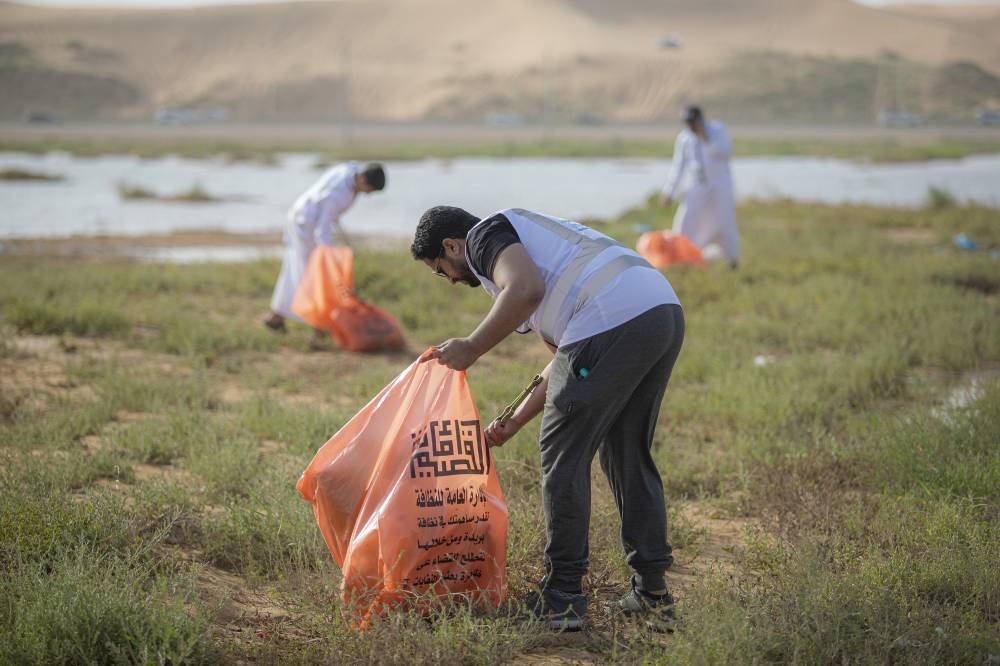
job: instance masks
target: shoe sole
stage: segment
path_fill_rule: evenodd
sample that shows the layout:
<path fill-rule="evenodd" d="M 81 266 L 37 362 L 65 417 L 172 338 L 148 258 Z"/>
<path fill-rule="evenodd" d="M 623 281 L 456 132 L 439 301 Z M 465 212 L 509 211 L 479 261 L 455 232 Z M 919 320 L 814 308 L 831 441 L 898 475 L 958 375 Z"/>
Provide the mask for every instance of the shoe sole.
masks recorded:
<path fill-rule="evenodd" d="M 575 618 L 553 618 L 545 620 L 551 630 L 562 632 L 575 632 L 580 631 L 584 628 L 586 623 L 584 619 L 573 617 Z"/>

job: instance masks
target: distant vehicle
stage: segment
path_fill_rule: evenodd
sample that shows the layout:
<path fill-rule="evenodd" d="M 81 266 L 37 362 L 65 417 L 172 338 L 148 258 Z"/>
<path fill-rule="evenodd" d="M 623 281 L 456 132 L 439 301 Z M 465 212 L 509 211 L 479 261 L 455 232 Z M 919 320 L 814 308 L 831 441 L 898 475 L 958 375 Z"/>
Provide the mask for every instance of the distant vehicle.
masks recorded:
<path fill-rule="evenodd" d="M 195 121 L 195 113 L 192 109 L 180 107 L 166 107 L 157 110 L 154 116 L 156 122 L 164 124 L 188 124 Z"/>
<path fill-rule="evenodd" d="M 517 113 L 499 112 L 488 114 L 487 120 L 491 125 L 502 126 L 516 126 L 523 125 L 525 120 L 523 116 Z"/>
<path fill-rule="evenodd" d="M 884 111 L 879 114 L 879 124 L 886 127 L 915 127 L 921 125 L 921 120 L 919 116 L 907 111 Z"/>
<path fill-rule="evenodd" d="M 578 124 L 595 126 L 604 124 L 604 118 L 597 114 L 590 112 L 584 112 L 577 114 L 574 121 Z"/>
<path fill-rule="evenodd" d="M 220 122 L 228 120 L 228 113 L 224 108 L 198 109 L 194 109 L 186 107 L 165 107 L 157 110 L 154 116 L 155 121 L 162 124 L 188 124 L 198 122 Z"/>
<path fill-rule="evenodd" d="M 682 43 L 678 36 L 672 35 L 668 35 L 661 38 L 657 41 L 657 46 L 662 49 L 677 49 L 682 47 Z"/>
<path fill-rule="evenodd" d="M 212 122 L 223 122 L 229 120 L 229 114 L 227 110 L 223 108 L 209 108 L 196 112 L 198 120 Z"/>
<path fill-rule="evenodd" d="M 24 122 L 30 123 L 53 124 L 58 124 L 62 122 L 62 118 L 57 114 L 45 111 L 29 111 L 24 114 L 23 118 Z"/>
<path fill-rule="evenodd" d="M 976 117 L 979 124 L 984 125 L 1000 125 L 1000 110 L 979 110 Z"/>

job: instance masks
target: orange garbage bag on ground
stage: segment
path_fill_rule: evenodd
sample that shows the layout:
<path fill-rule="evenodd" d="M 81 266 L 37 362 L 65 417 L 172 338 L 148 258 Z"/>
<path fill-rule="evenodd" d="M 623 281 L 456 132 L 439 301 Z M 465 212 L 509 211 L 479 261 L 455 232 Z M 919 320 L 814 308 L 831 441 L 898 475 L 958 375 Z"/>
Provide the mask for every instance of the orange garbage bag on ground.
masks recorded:
<path fill-rule="evenodd" d="M 705 266 L 706 262 L 699 248 L 685 236 L 664 231 L 651 231 L 642 234 L 637 240 L 636 251 L 653 266 L 659 269 L 670 265 L 681 264 L 690 264 Z"/>
<path fill-rule="evenodd" d="M 292 305 L 292 310 L 315 328 L 329 331 L 338 345 L 349 351 L 373 351 L 401 348 L 405 345 L 400 325 L 389 313 L 358 298 L 353 291 L 353 253 L 348 247 L 320 245 L 311 253 L 305 273 L 297 289 Z"/>
<path fill-rule="evenodd" d="M 502 602 L 506 592 L 505 562 L 508 513 L 477 410 L 464 374 L 433 362 L 415 362 L 385 388 L 319 450 L 295 486 L 302 496 L 312 504 L 319 527 L 332 555 L 344 574 L 341 588 L 344 612 L 364 627 L 373 615 L 395 607 L 429 609 L 454 594 L 494 608 Z"/>

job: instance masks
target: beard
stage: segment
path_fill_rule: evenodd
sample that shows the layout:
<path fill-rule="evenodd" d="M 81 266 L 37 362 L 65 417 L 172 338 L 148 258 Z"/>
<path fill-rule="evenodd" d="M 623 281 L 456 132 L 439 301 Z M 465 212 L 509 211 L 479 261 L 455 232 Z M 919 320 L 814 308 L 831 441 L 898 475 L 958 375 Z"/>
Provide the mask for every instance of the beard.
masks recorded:
<path fill-rule="evenodd" d="M 466 269 L 461 271 L 461 275 L 457 278 L 459 282 L 461 282 L 472 288 L 476 288 L 481 286 L 481 282 L 470 270 Z"/>
<path fill-rule="evenodd" d="M 446 260 L 455 275 L 455 280 L 472 288 L 481 287 L 481 282 L 469 268 L 465 262 L 453 262 L 446 257 Z"/>

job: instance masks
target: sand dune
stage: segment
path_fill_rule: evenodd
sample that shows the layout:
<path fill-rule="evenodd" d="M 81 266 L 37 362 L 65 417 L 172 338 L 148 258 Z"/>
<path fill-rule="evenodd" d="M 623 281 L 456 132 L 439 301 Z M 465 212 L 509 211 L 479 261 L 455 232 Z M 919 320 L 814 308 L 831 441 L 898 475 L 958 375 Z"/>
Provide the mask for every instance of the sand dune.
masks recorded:
<path fill-rule="evenodd" d="M 701 74 L 742 52 L 768 50 L 803 55 L 873 58 L 888 48 L 915 62 L 936 65 L 963 59 L 1000 75 L 1000 8 L 933 9 L 910 7 L 881 10 L 862 7 L 843 0 L 618 0 L 336 0 L 332 1 L 167 10 L 48 9 L 0 3 L 0 42 L 24 44 L 49 68 L 115 77 L 144 90 L 141 102 L 103 112 L 112 117 L 144 117 L 163 105 L 223 105 L 236 117 L 333 120 L 350 117 L 409 120 L 468 116 L 495 110 L 537 108 L 539 113 L 598 108 L 601 114 L 620 120 L 654 119 L 675 113 L 679 101 L 699 94 Z M 659 49 L 657 41 L 669 34 L 681 39 L 681 49 Z"/>

